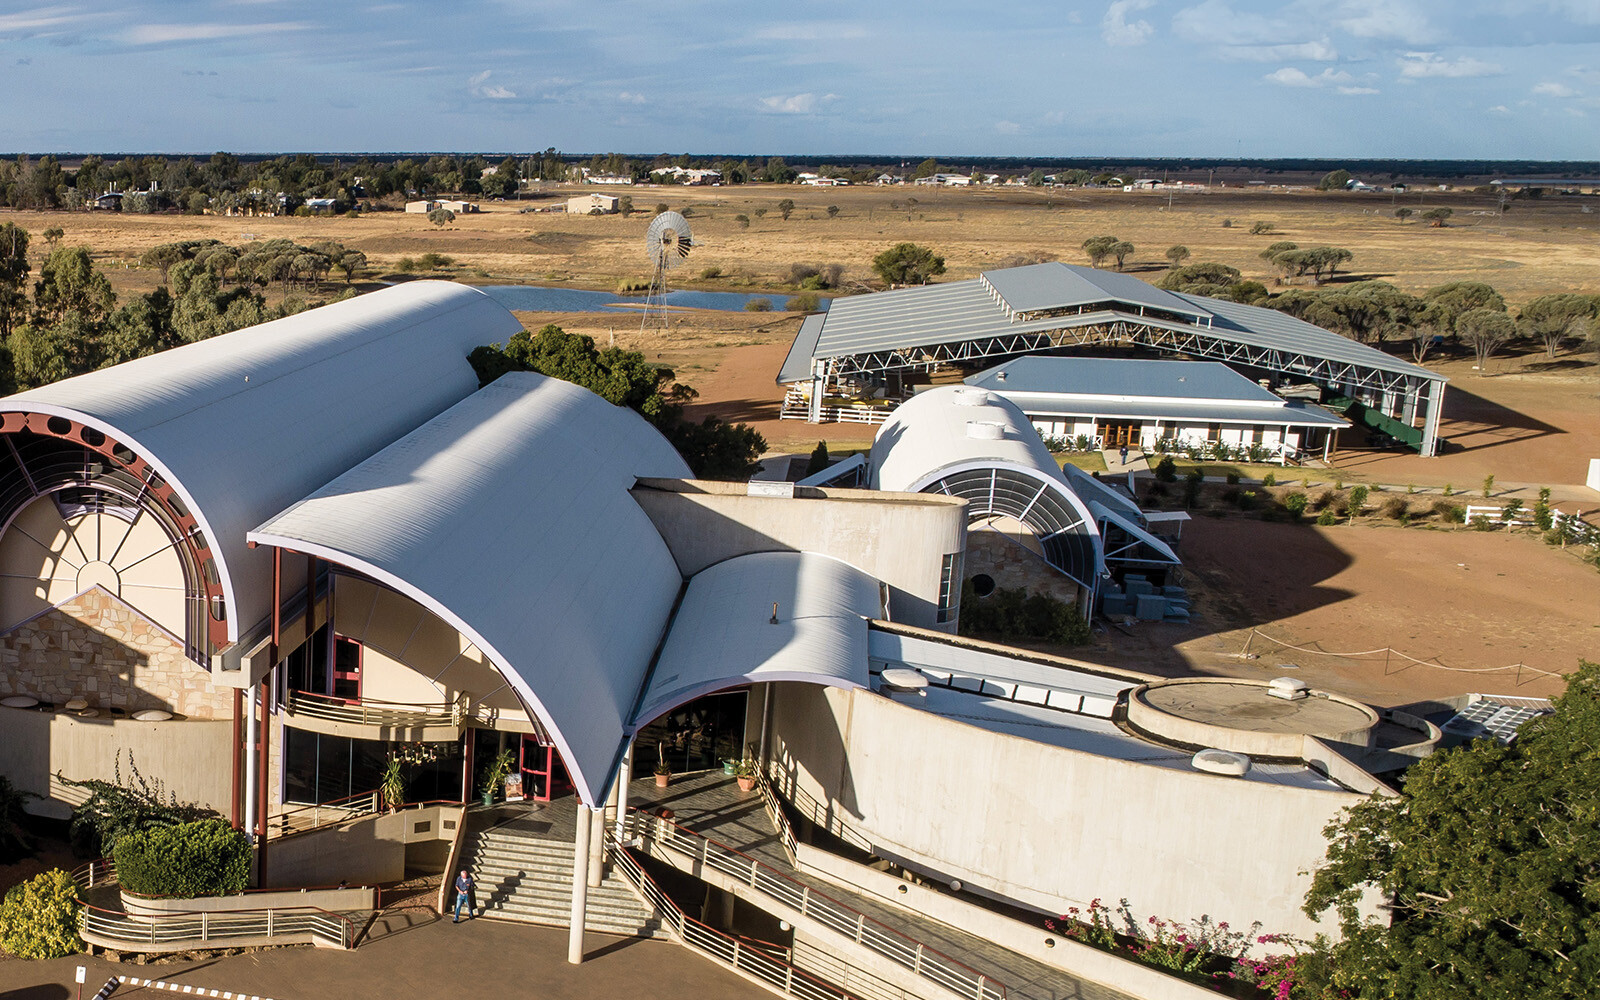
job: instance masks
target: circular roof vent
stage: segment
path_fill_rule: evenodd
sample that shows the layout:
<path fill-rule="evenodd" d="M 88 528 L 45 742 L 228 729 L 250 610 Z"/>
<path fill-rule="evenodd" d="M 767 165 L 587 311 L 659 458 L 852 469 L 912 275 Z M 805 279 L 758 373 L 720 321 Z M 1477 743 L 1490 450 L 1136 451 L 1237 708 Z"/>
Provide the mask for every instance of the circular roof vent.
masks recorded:
<path fill-rule="evenodd" d="M 1005 425 L 999 422 L 987 421 L 969 421 L 966 425 L 966 434 L 969 438 L 981 440 L 1003 440 Z"/>
<path fill-rule="evenodd" d="M 1191 760 L 1192 766 L 1197 770 L 1208 773 L 1236 777 L 1245 775 L 1251 768 L 1251 758 L 1245 754 L 1211 748 L 1198 751 Z"/>
<path fill-rule="evenodd" d="M 881 686 L 887 688 L 911 691 L 924 689 L 928 688 L 928 681 L 926 677 L 916 670 L 902 667 L 885 668 L 881 674 Z"/>
<path fill-rule="evenodd" d="M 988 392 L 981 388 L 968 386 L 956 389 L 953 394 L 955 405 L 970 406 L 983 406 L 990 404 L 990 397 Z"/>

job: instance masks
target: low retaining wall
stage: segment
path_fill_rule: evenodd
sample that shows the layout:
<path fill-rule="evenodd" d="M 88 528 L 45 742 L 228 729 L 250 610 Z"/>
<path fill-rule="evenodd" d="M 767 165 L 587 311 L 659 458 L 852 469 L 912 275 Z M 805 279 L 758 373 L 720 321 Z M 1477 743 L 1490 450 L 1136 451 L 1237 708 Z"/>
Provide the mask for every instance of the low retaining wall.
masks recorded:
<path fill-rule="evenodd" d="M 121 896 L 123 908 L 129 915 L 151 917 L 183 913 L 214 913 L 286 908 L 311 907 L 336 912 L 376 909 L 379 890 L 369 886 L 352 888 L 315 889 L 240 893 L 232 895 L 189 898 L 155 898 L 138 896 L 123 890 Z"/>

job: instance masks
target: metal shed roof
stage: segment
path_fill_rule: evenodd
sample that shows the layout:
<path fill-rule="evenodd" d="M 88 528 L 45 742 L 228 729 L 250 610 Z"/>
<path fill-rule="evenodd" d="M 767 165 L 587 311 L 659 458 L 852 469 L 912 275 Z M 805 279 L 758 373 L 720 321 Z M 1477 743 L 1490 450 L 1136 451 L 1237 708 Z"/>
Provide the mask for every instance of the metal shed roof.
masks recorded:
<path fill-rule="evenodd" d="M 1029 393 L 1137 399 L 1151 397 L 1190 401 L 1247 402 L 1281 407 L 1285 400 L 1219 362 L 1027 355 L 966 378 L 965 383 L 1005 394 Z"/>
<path fill-rule="evenodd" d="M 447 282 L 418 280 L 0 399 L 0 412 L 35 412 L 77 420 L 123 442 L 155 466 L 197 518 L 215 554 L 228 609 L 228 637 L 234 642 L 271 613 L 271 556 L 245 547 L 247 530 L 474 392 L 478 381 L 465 357 L 474 346 L 507 339 L 522 328 L 510 313 L 478 290 Z"/>
<path fill-rule="evenodd" d="M 1210 313 L 1193 302 L 1124 273 L 1056 262 L 1045 263 L 983 272 L 981 278 L 1013 314 L 1026 313 L 1068 308 L 1110 301 L 1179 313 L 1200 318 L 1208 317 Z"/>
<path fill-rule="evenodd" d="M 585 802 L 595 804 L 606 792 L 650 659 L 661 640 L 682 580 L 667 546 L 628 491 L 639 477 L 686 478 L 691 472 L 669 443 L 639 415 L 569 383 L 529 373 L 511 373 L 474 394 L 250 532 L 250 540 L 309 553 L 361 572 L 424 605 L 484 650 L 552 735 Z"/>

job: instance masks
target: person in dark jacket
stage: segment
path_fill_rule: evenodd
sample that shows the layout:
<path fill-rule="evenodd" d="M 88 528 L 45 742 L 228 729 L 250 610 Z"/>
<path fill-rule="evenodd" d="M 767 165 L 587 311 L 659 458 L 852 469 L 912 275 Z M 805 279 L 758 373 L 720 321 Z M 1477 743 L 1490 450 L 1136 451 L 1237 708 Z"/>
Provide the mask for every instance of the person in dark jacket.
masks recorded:
<path fill-rule="evenodd" d="M 463 906 L 467 907 L 469 919 L 472 915 L 470 898 L 475 887 L 474 881 L 467 870 L 462 869 L 455 881 L 456 899 L 453 923 L 459 923 Z"/>

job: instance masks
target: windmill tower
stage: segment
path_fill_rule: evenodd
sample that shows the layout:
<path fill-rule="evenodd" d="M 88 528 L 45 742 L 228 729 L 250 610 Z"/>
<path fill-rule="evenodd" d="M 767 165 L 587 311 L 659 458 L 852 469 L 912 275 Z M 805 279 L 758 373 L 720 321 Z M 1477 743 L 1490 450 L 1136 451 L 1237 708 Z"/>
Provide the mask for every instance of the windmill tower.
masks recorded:
<path fill-rule="evenodd" d="M 678 213 L 669 211 L 657 215 L 649 225 L 646 236 L 646 249 L 653 266 L 653 274 L 646 300 L 641 323 L 641 334 L 654 320 L 664 331 L 669 323 L 665 300 L 667 292 L 666 271 L 687 257 L 693 245 L 688 221 Z"/>

